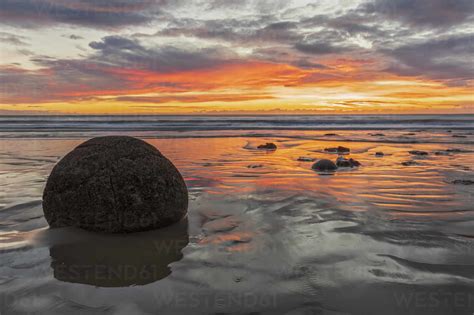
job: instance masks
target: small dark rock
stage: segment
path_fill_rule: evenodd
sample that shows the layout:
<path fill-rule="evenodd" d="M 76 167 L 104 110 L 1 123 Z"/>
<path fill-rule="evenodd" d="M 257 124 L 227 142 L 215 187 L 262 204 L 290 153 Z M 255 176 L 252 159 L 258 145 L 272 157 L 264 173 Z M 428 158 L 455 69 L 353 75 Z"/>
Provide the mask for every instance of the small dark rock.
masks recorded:
<path fill-rule="evenodd" d="M 267 143 L 265 144 L 260 145 L 256 148 L 258 149 L 267 150 L 276 150 L 277 148 L 277 146 L 273 143 Z"/>
<path fill-rule="evenodd" d="M 243 279 L 243 277 L 239 276 L 235 276 L 234 278 L 234 282 L 238 283 L 242 281 Z"/>
<path fill-rule="evenodd" d="M 448 151 L 435 151 L 434 154 L 438 156 L 446 155 L 450 155 L 450 152 Z"/>
<path fill-rule="evenodd" d="M 424 151 L 414 150 L 408 152 L 413 155 L 424 156 L 428 155 L 428 152 Z"/>
<path fill-rule="evenodd" d="M 52 228 L 72 226 L 89 230 L 116 233 L 142 231 L 164 227 L 179 221 L 186 215 L 188 203 L 188 194 L 185 182 L 176 167 L 152 145 L 136 138 L 123 136 L 109 136 L 94 138 L 82 143 L 58 162 L 49 176 L 43 195 L 43 208 L 46 220 Z"/>
<path fill-rule="evenodd" d="M 410 132 L 412 133 L 407 133 L 404 135 L 410 136 L 415 135 L 417 134 Z"/>
<path fill-rule="evenodd" d="M 261 164 L 253 164 L 249 165 L 246 167 L 254 169 L 255 168 L 260 168 L 264 166 Z"/>
<path fill-rule="evenodd" d="M 361 165 L 360 162 L 357 161 L 351 158 L 349 159 L 343 158 L 345 157 L 339 156 L 336 161 L 336 165 L 339 167 L 351 167 L 351 168 L 360 166 Z"/>
<path fill-rule="evenodd" d="M 341 156 L 336 159 L 336 165 L 339 167 L 352 167 L 352 165 L 349 160 Z"/>
<path fill-rule="evenodd" d="M 467 151 L 461 149 L 455 148 L 453 149 L 446 149 L 446 152 L 454 153 L 458 153 L 467 152 Z"/>
<path fill-rule="evenodd" d="M 375 136 L 385 136 L 385 134 L 381 133 L 371 133 L 368 135 Z"/>
<path fill-rule="evenodd" d="M 337 147 L 327 148 L 324 149 L 324 151 L 332 153 L 349 153 L 350 151 L 350 149 L 346 147 L 340 146 Z"/>
<path fill-rule="evenodd" d="M 418 165 L 420 164 L 415 161 L 411 160 L 409 161 L 407 161 L 400 163 L 405 166 L 411 166 Z"/>
<path fill-rule="evenodd" d="M 306 162 L 311 162 L 315 161 L 315 159 L 310 157 L 306 157 L 302 156 L 303 157 L 299 157 L 297 160 L 297 161 Z"/>
<path fill-rule="evenodd" d="M 334 171 L 337 169 L 337 165 L 333 162 L 331 160 L 325 159 L 321 159 L 312 165 L 312 169 L 314 170 L 321 171 Z"/>
<path fill-rule="evenodd" d="M 328 133 L 324 134 L 324 136 L 338 136 L 338 134 L 334 133 Z"/>
<path fill-rule="evenodd" d="M 467 136 L 465 135 L 458 135 L 454 134 L 456 135 L 452 135 L 452 137 L 459 138 L 467 138 Z"/>
<path fill-rule="evenodd" d="M 356 167 L 361 166 L 361 163 L 358 161 L 351 158 L 349 159 L 350 163 L 354 166 L 352 167 Z"/>
<path fill-rule="evenodd" d="M 474 185 L 474 181 L 472 180 L 461 179 L 458 179 L 451 182 L 454 184 L 461 185 Z"/>
<path fill-rule="evenodd" d="M 382 152 L 376 152 L 375 155 L 377 157 L 383 157 L 384 155 L 384 153 Z"/>

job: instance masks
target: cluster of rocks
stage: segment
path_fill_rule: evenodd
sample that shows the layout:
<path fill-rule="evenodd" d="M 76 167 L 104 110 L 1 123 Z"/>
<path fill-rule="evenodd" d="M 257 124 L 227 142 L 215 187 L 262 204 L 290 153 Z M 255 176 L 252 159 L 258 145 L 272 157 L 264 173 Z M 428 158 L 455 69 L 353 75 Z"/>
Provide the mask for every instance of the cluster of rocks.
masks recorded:
<path fill-rule="evenodd" d="M 337 170 L 339 168 L 352 168 L 356 167 L 361 166 L 361 163 L 356 160 L 351 158 L 347 159 L 341 156 L 340 156 L 336 159 L 336 163 L 328 159 L 321 159 L 312 165 L 312 169 L 318 171 L 325 172 L 329 172 Z"/>
<path fill-rule="evenodd" d="M 428 152 L 419 150 L 412 150 L 407 152 L 411 155 L 418 156 L 428 156 L 429 154 Z M 401 165 L 406 166 L 414 166 L 419 165 L 421 164 L 414 160 L 410 160 L 402 162 L 401 161 Z"/>
<path fill-rule="evenodd" d="M 346 158 L 342 155 L 348 154 L 350 152 L 350 148 L 340 146 L 334 147 L 325 148 L 324 151 L 330 153 L 335 153 L 339 155 L 337 159 L 334 162 L 328 159 L 320 159 L 318 160 L 314 158 L 305 156 L 300 156 L 297 160 L 301 162 L 312 162 L 316 161 L 312 166 L 313 170 L 321 172 L 331 172 L 336 170 L 339 168 L 352 168 L 356 167 L 361 166 L 361 163 L 356 160 L 352 158 Z M 329 135 L 337 135 L 335 134 L 326 134 Z"/>
<path fill-rule="evenodd" d="M 447 156 L 453 154 L 466 152 L 470 152 L 469 151 L 457 148 L 452 148 L 441 151 L 433 151 L 434 155 L 439 156 Z M 426 151 L 416 150 L 412 150 L 407 152 L 409 153 L 409 154 L 414 156 L 425 157 L 431 154 Z M 402 165 L 407 166 L 419 165 L 418 161 L 410 160 L 409 161 L 405 161 L 401 163 Z M 379 151 L 378 153 L 377 151 L 376 156 L 379 156 Z"/>

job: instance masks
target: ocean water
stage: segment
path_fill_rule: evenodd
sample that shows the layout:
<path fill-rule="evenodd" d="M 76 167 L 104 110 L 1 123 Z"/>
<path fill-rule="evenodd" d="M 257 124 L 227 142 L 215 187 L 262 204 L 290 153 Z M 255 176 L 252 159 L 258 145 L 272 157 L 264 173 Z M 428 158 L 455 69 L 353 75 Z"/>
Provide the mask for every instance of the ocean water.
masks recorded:
<path fill-rule="evenodd" d="M 474 115 L 438 116 L 412 116 L 350 116 L 172 117 L 168 116 L 60 117 L 0 117 L 0 312 L 7 314 L 158 314 L 474 314 L 474 186 L 462 184 L 474 180 Z M 90 137 L 108 134 L 124 134 L 140 137 L 155 146 L 177 166 L 186 180 L 190 201 L 187 220 L 162 230 L 124 235 L 104 235 L 70 228 L 50 230 L 42 214 L 41 197 L 46 179 L 55 163 L 70 150 Z M 297 161 L 300 156 L 334 159 L 338 156 L 323 149 L 339 145 L 350 147 L 350 156 L 363 163 L 360 168 L 340 169 L 332 175 L 314 173 L 311 162 Z M 272 141 L 279 147 L 274 153 L 257 150 L 257 145 Z M 425 150 L 428 156 L 413 156 L 409 150 Z M 384 158 L 374 156 L 377 151 L 385 152 Z"/>
<path fill-rule="evenodd" d="M 8 136 L 13 137 L 33 135 L 46 136 L 64 136 L 68 137 L 89 132 L 159 132 L 172 131 L 176 132 L 197 131 L 237 131 L 236 135 L 242 135 L 242 131 L 285 130 L 366 130 L 399 129 L 443 129 L 472 130 L 474 123 L 474 114 L 472 115 L 408 115 L 404 116 L 384 115 L 326 115 L 312 116 L 308 115 L 280 116 L 146 116 L 6 116 L 0 116 L 0 131 L 4 137 Z"/>

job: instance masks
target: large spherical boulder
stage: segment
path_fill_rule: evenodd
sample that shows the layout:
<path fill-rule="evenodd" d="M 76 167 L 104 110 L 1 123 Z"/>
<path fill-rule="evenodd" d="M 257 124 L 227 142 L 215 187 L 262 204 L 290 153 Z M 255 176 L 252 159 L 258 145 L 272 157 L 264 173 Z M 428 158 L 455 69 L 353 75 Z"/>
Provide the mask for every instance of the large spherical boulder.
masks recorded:
<path fill-rule="evenodd" d="M 81 144 L 63 158 L 53 169 L 45 187 L 43 197 L 43 208 L 46 219 L 51 227 L 75 226 L 87 230 L 118 233 L 141 231 L 164 227 L 180 220 L 186 215 L 188 203 L 187 189 L 184 180 L 174 165 L 153 146 L 137 138 L 122 136 L 96 137 Z"/>

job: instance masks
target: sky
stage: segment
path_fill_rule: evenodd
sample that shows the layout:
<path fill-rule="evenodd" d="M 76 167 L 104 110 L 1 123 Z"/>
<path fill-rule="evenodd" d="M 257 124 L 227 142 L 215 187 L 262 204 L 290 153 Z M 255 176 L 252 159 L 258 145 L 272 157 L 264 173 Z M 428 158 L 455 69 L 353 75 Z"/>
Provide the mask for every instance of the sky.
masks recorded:
<path fill-rule="evenodd" d="M 474 0 L 464 0 L 195 0 L 0 0 L 0 114 L 323 114 L 474 113 Z"/>

